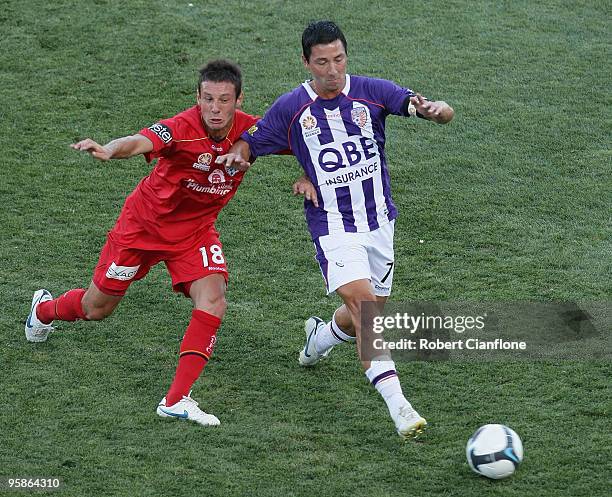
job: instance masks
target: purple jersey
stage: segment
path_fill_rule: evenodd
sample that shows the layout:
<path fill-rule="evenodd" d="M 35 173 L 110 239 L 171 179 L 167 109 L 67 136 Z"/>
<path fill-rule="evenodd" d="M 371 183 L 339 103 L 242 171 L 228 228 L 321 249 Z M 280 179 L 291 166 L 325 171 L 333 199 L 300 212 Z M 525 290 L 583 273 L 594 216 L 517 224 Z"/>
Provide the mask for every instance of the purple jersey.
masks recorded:
<path fill-rule="evenodd" d="M 290 148 L 317 190 L 319 205 L 318 209 L 309 201 L 305 202 L 306 219 L 313 239 L 336 232 L 365 232 L 372 231 L 396 218 L 397 211 L 391 197 L 390 179 L 384 150 L 385 142 L 385 120 L 388 114 L 408 116 L 409 96 L 415 93 L 389 81 L 347 74 L 345 87 L 340 94 L 332 99 L 321 99 L 307 82 L 277 100 L 258 123 L 241 136 L 248 143 L 253 157 L 277 153 Z"/>

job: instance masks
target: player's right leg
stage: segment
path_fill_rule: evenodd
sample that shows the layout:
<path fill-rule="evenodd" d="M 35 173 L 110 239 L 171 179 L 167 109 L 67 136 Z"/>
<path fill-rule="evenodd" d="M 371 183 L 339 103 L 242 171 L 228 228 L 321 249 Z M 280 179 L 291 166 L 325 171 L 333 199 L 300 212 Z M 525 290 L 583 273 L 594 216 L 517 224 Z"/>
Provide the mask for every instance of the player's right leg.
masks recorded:
<path fill-rule="evenodd" d="M 320 236 L 314 243 L 316 251 L 316 258 L 319 264 L 325 283 L 328 295 L 339 287 L 356 279 L 365 279 L 369 278 L 370 271 L 367 252 L 356 235 L 351 233 Z M 355 330 L 349 315 L 343 305 L 334 314 L 328 323 L 315 316 L 310 317 L 305 324 L 306 342 L 299 355 L 299 363 L 303 366 L 312 366 L 328 356 L 334 346 L 345 343 L 356 343 Z"/>
<path fill-rule="evenodd" d="M 333 347 L 342 344 L 351 343 L 355 343 L 356 339 L 355 330 L 349 313 L 344 303 L 334 312 L 330 321 L 326 323 L 324 320 L 316 316 L 312 316 L 306 320 L 305 325 L 306 343 L 304 348 L 300 351 L 299 360 L 300 365 L 305 366 L 312 366 L 328 356 Z M 387 297 L 376 297 L 383 308 Z"/>
<path fill-rule="evenodd" d="M 57 320 L 71 322 L 78 320 L 100 320 L 110 315 L 119 303 L 122 297 L 118 296 L 108 295 L 100 291 L 92 281 L 88 290 L 82 289 L 72 289 L 54 300 L 47 290 L 43 289 L 36 291 L 33 298 L 30 313 L 26 321 L 25 328 L 26 339 L 31 342 L 42 342 L 46 341 L 50 332 L 54 330 L 53 322 Z"/>
<path fill-rule="evenodd" d="M 144 277 L 150 268 L 142 251 L 132 250 L 116 244 L 109 238 L 102 250 L 94 274 L 93 280 L 88 289 L 79 288 L 70 290 L 54 300 L 48 291 L 43 289 L 37 291 L 34 295 L 29 315 L 25 324 L 25 333 L 27 341 L 36 342 L 45 342 L 53 328 L 53 321 L 100 320 L 109 316 L 118 305 L 130 284 L 135 280 Z"/>
<path fill-rule="evenodd" d="M 47 340 L 49 333 L 53 332 L 52 320 L 44 322 L 38 317 L 40 305 L 53 299 L 51 295 L 46 289 L 40 289 L 35 292 L 32 300 L 30 312 L 25 322 L 25 331 L 26 339 L 31 342 L 43 342 Z"/>

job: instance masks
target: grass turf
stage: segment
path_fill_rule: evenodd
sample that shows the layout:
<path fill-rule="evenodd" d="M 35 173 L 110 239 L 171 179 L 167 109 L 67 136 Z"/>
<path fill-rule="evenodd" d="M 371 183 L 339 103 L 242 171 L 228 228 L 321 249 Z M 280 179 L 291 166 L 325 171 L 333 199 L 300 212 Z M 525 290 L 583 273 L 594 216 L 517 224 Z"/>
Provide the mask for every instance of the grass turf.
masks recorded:
<path fill-rule="evenodd" d="M 41 476 L 63 478 L 63 495 L 375 495 L 495 495 L 512 496 L 605 495 L 610 484 L 610 364 L 605 362 L 519 363 L 411 363 L 398 365 L 406 394 L 431 423 L 429 434 L 417 443 L 400 444 L 381 400 L 368 386 L 350 347 L 335 350 L 330 360 L 311 371 L 297 367 L 303 317 L 316 313 L 328 318 L 339 300 L 325 297 L 298 200 L 290 197 L 290 186 L 300 169 L 291 158 L 269 158 L 257 163 L 218 222 L 231 272 L 230 303 L 214 358 L 193 394 L 223 421 L 218 430 L 157 419 L 153 410 L 173 376 L 179 340 L 187 323 L 190 303 L 173 293 L 161 266 L 132 288 L 117 312 L 105 322 L 65 324 L 42 347 L 24 343 L 22 326 L 33 290 L 44 286 L 56 294 L 87 284 L 99 250 L 126 196 L 149 168 L 142 159 L 99 164 L 67 148 L 70 142 L 88 135 L 101 142 L 133 132 L 193 104 L 197 68 L 208 59 L 223 55 L 241 63 L 245 79 L 245 111 L 260 114 L 280 95 L 307 77 L 299 59 L 299 35 L 308 19 L 331 17 L 342 26 L 349 40 L 350 72 L 388 78 L 455 106 L 456 119 L 449 127 L 389 118 L 387 147 L 395 199 L 401 213 L 396 228 L 396 266 L 393 299 L 490 300 L 541 299 L 609 299 L 611 294 L 610 179 L 610 2 L 482 2 L 434 1 L 417 10 L 402 2 L 346 1 L 341 9 L 329 2 L 198 2 L 90 1 L 50 2 L 6 0 L 0 12 L 0 144 L 3 160 L 0 257 L 1 426 L 0 477 Z M 476 427 L 489 421 L 509 424 L 523 437 L 526 459 L 517 474 L 505 481 L 489 482 L 469 472 L 463 446 Z"/>

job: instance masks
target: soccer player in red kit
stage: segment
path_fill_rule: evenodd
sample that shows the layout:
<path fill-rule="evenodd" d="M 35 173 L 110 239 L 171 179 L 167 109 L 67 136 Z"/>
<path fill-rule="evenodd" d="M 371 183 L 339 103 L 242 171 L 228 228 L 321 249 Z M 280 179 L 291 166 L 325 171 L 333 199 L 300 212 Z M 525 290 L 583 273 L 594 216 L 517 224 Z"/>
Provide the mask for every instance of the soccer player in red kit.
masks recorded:
<path fill-rule="evenodd" d="M 131 283 L 144 277 L 153 265 L 163 261 L 171 275 L 173 289 L 192 299 L 194 307 L 190 321 L 181 344 L 177 370 L 168 392 L 158 405 L 157 414 L 163 417 L 188 419 L 204 425 L 219 425 L 217 416 L 203 412 L 189 395 L 191 387 L 210 358 L 216 341 L 216 334 L 226 309 L 225 293 L 228 274 L 221 243 L 214 224 L 219 212 L 233 196 L 242 180 L 244 173 L 217 165 L 215 160 L 218 155 L 226 154 L 240 135 L 254 125 L 258 119 L 239 110 L 242 100 L 240 68 L 228 60 L 214 60 L 200 70 L 196 105 L 176 115 L 141 130 L 136 134 L 113 140 L 103 146 L 88 138 L 70 146 L 75 150 L 87 152 L 100 161 L 123 159 L 143 154 L 148 162 L 159 159 L 151 173 L 143 179 L 127 198 L 115 225 L 108 235 L 88 289 L 73 289 L 55 299 L 44 289 L 35 292 L 25 328 L 26 338 L 32 342 L 44 342 L 52 330 L 52 321 L 100 320 L 109 316 L 120 302 Z"/>

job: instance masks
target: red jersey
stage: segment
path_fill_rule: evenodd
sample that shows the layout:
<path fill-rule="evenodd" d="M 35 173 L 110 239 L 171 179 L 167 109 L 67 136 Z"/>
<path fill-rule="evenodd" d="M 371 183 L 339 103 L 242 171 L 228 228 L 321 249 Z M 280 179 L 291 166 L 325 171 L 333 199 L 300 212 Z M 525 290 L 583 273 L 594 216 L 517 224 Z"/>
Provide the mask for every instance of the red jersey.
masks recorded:
<path fill-rule="evenodd" d="M 225 139 L 218 143 L 209 137 L 203 125 L 198 105 L 167 119 L 163 120 L 138 132 L 153 142 L 154 149 L 144 157 L 149 162 L 155 158 L 159 160 L 149 175 L 144 178 L 127 198 L 115 226 L 110 233 L 111 238 L 118 243 L 135 248 L 153 250 L 180 249 L 182 245 L 189 246 L 203 229 L 208 229 L 216 220 L 219 212 L 234 195 L 245 173 L 233 169 L 227 170 L 221 165 L 215 163 L 216 156 L 226 154 L 235 141 L 256 122 L 257 118 L 239 111 L 235 111 L 233 125 Z"/>

